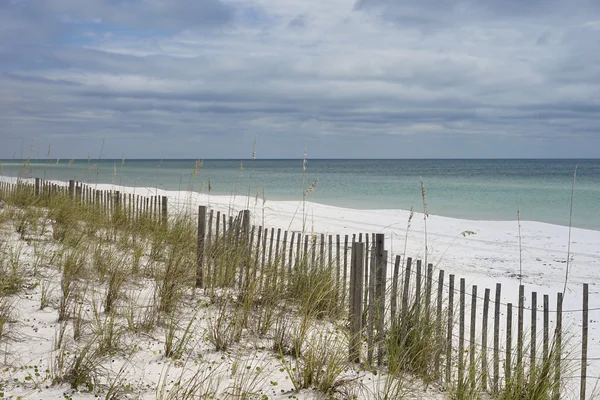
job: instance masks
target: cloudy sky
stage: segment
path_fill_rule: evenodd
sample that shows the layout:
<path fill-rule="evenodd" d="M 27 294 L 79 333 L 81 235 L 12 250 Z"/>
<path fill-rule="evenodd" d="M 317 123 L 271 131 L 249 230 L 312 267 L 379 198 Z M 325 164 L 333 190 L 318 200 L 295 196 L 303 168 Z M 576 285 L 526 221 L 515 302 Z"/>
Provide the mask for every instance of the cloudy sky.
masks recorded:
<path fill-rule="evenodd" d="M 600 1 L 594 0 L 89 0 L 0 0 L 0 158 L 47 157 L 75 158 L 98 157 L 104 140 L 103 157 L 150 158 L 250 158 L 256 136 L 258 158 L 301 158 L 305 145 L 310 158 L 600 157 Z"/>

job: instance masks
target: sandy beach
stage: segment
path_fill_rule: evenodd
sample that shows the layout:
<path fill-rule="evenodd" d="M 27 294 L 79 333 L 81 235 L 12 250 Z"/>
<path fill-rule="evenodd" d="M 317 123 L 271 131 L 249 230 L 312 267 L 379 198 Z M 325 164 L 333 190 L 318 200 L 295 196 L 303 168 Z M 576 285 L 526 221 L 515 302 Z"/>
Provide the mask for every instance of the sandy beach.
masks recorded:
<path fill-rule="evenodd" d="M 498 282 L 502 284 L 502 303 L 517 304 L 520 269 L 528 305 L 530 292 L 535 291 L 540 299 L 545 293 L 555 300 L 557 292 L 562 292 L 565 281 L 569 228 L 530 221 L 520 221 L 520 246 L 518 221 L 503 222 L 456 219 L 430 215 L 424 220 L 422 212 L 415 211 L 407 231 L 410 212 L 403 210 L 353 210 L 297 201 L 274 201 L 243 197 L 215 196 L 190 192 L 166 191 L 149 188 L 131 188 L 108 185 L 93 186 L 99 190 L 112 190 L 146 196 L 168 196 L 169 216 L 181 213 L 195 214 L 199 205 L 231 215 L 250 208 L 252 224 L 264 227 L 329 235 L 343 235 L 383 233 L 386 239 L 390 270 L 395 256 L 404 254 L 415 259 L 425 259 L 425 236 L 427 241 L 427 259 L 436 269 L 466 280 L 467 288 L 477 285 L 481 294 L 486 287 L 493 290 Z M 600 231 L 572 228 L 569 269 L 563 307 L 570 354 L 575 358 L 580 354 L 582 290 L 584 282 L 590 285 L 590 305 L 588 386 L 592 391 L 600 375 L 600 333 L 599 328 L 600 298 L 597 285 L 600 267 Z M 51 306 L 40 309 L 41 286 L 32 283 L 14 299 L 17 317 L 11 330 L 15 339 L 5 344 L 3 375 L 23 379 L 23 371 L 36 364 L 40 370 L 50 369 L 53 342 L 56 338 L 58 326 L 56 309 Z M 115 374 L 124 366 L 123 381 L 131 381 L 136 390 L 122 398 L 158 398 L 157 381 L 172 378 L 174 371 L 193 370 L 189 365 L 170 363 L 160 353 L 162 338 L 153 334 L 133 342 L 138 350 L 126 361 L 118 356 L 107 367 Z M 264 378 L 256 385 L 271 398 L 289 398 L 291 392 L 298 398 L 318 398 L 318 394 L 308 391 L 295 393 L 275 357 L 255 343 L 247 342 L 240 345 L 248 351 L 214 352 L 207 343 L 199 342 L 194 350 L 225 370 L 241 360 L 263 369 Z M 23 381 L 23 385 L 7 385 L 3 388 L 5 397 L 42 398 L 58 398 L 64 395 L 70 398 L 93 398 L 94 394 L 72 391 L 63 385 L 50 385 L 35 376 L 31 382 Z M 14 252 L 17 248 L 22 264 L 30 266 L 37 263 L 44 272 L 44 282 L 53 288 L 56 298 L 60 284 L 59 272 L 36 259 L 37 248 L 14 233 L 4 232 L 2 243 L 4 252 Z M 435 385 L 412 398 L 446 398 Z M 578 392 L 578 380 L 573 379 L 564 398 L 570 398 Z M 226 373 L 217 386 L 225 388 L 238 378 Z M 376 378 L 363 373 L 360 379 L 363 385 L 379 385 Z M 187 307 L 199 298 L 191 296 L 186 299 Z M 577 377 L 579 364 L 574 362 L 573 378 Z M 362 374 L 357 371 L 346 371 L 347 375 Z M 140 293 L 146 293 L 148 288 L 140 287 Z M 551 303 L 551 309 L 555 310 L 556 304 Z M 526 319 L 525 330 L 530 326 Z M 551 314 L 551 323 L 556 318 Z"/>

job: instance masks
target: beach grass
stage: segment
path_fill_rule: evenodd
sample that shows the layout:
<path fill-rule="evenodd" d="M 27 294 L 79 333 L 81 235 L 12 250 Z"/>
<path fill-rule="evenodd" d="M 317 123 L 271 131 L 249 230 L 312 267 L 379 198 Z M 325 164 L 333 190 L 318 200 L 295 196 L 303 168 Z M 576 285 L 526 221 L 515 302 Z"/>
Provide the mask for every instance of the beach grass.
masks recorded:
<path fill-rule="evenodd" d="M 130 220 L 120 208 L 109 214 L 94 206 L 82 204 L 63 194 L 38 199 L 25 184 L 3 200 L 4 206 L 0 213 L 0 226 L 15 236 L 0 249 L 0 272 L 4 278 L 0 287 L 0 345 L 12 346 L 11 329 L 17 296 L 24 294 L 31 282 L 38 282 L 36 304 L 55 315 L 55 338 L 49 358 L 37 367 L 49 371 L 40 381 L 52 388 L 71 387 L 70 396 L 82 391 L 99 396 L 145 395 L 151 392 L 157 399 L 202 398 L 268 398 L 273 395 L 295 396 L 310 391 L 318 398 L 410 398 L 427 392 L 430 387 L 448 397 L 457 399 L 478 398 L 488 394 L 474 382 L 478 374 L 466 374 L 465 381 L 444 382 L 436 366 L 447 343 L 441 341 L 437 330 L 448 322 L 418 312 L 426 307 L 411 294 L 402 320 L 386 328 L 384 345 L 385 365 L 355 364 L 348 361 L 347 311 L 340 299 L 336 278 L 328 261 L 319 258 L 315 241 L 290 273 L 285 284 L 280 275 L 283 256 L 269 258 L 259 273 L 249 273 L 262 262 L 258 255 L 237 244 L 233 236 L 216 237 L 207 248 L 214 272 L 203 287 L 197 287 L 195 272 L 197 251 L 195 214 L 177 213 L 161 224 L 150 216 Z M 496 396 L 503 399 L 515 398 L 542 399 L 556 389 L 548 378 L 555 356 L 530 367 L 526 382 L 506 380 Z M 148 382 L 127 381 L 134 373 L 138 357 L 153 362 L 160 373 Z M 37 248 L 46 277 L 24 264 L 23 242 L 45 243 Z M 428 257 L 426 188 L 421 180 L 424 215 L 425 261 Z M 302 235 L 314 236 L 304 205 L 302 209 Z M 32 388 L 25 376 L 15 371 L 12 386 Z M 315 188 L 316 180 L 303 191 L 303 204 Z M 240 266 L 248 266 L 244 281 L 240 280 Z M 364 378 L 373 375 L 375 384 L 364 385 Z M 117 358 L 121 366 L 117 369 L 110 367 Z M 449 315 L 444 304 L 441 315 Z M 273 371 L 265 366 L 277 365 Z"/>

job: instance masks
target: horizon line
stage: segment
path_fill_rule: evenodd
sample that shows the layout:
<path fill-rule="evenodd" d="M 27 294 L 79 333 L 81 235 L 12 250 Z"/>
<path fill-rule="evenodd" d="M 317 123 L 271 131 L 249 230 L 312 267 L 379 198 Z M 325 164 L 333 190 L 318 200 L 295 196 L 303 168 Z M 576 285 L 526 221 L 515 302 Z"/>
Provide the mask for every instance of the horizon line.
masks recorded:
<path fill-rule="evenodd" d="M 32 162 L 57 161 L 84 161 L 88 162 L 109 161 L 135 161 L 195 161 L 199 160 L 206 161 L 289 161 L 303 160 L 303 157 L 293 158 L 123 158 L 103 158 L 99 159 L 95 158 L 49 158 L 44 159 L 38 158 L 0 158 L 0 162 L 5 161 L 28 161 Z M 346 161 L 350 160 L 363 161 L 397 161 L 401 160 L 412 161 L 425 161 L 454 160 L 458 161 L 465 160 L 563 160 L 596 160 L 600 161 L 600 157 L 595 158 L 583 157 L 565 157 L 561 158 L 555 157 L 491 157 L 481 158 L 473 157 L 465 158 L 467 157 L 427 158 L 346 158 L 337 157 L 333 158 L 306 158 L 306 160 L 313 161 Z"/>

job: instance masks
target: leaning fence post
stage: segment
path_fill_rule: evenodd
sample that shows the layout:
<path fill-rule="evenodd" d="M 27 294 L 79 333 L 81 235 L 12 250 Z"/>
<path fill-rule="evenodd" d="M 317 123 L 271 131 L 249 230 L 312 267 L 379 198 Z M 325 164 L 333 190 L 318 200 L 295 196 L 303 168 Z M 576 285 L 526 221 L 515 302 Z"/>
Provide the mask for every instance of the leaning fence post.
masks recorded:
<path fill-rule="evenodd" d="M 587 363 L 588 341 L 588 312 L 589 312 L 588 308 L 589 304 L 588 299 L 589 290 L 587 282 L 586 284 L 583 284 L 583 305 L 582 312 L 583 310 L 582 323 L 582 342 L 581 365 L 580 397 L 580 400 L 585 400 L 586 393 Z"/>
<path fill-rule="evenodd" d="M 196 280 L 196 287 L 201 288 L 203 285 L 203 270 L 205 247 L 206 223 L 206 206 L 199 206 L 198 223 L 197 253 Z"/>
<path fill-rule="evenodd" d="M 360 363 L 361 334 L 362 328 L 362 307 L 363 271 L 364 253 L 365 247 L 364 243 L 354 242 L 352 245 L 351 259 L 350 284 L 350 322 L 350 333 L 349 348 L 350 362 Z"/>

